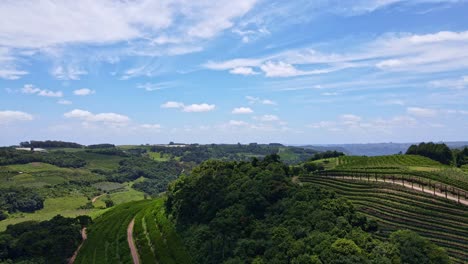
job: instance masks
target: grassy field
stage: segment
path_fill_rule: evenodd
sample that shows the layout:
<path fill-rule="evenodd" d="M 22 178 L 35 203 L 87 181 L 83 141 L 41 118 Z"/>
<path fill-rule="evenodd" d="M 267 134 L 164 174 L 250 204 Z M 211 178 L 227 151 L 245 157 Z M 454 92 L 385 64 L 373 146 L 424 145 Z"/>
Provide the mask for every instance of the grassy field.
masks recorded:
<path fill-rule="evenodd" d="M 468 212 L 467 207 L 445 199 L 436 198 L 430 195 L 418 192 L 412 192 L 405 188 L 390 184 L 360 181 L 350 181 L 320 177 L 309 176 L 301 178 L 301 181 L 310 184 L 321 186 L 328 189 L 334 190 L 338 195 L 346 197 L 352 201 L 360 212 L 378 221 L 380 228 L 380 232 L 376 234 L 385 240 L 391 232 L 400 229 L 409 229 L 415 231 L 439 245 L 445 248 L 453 260 L 457 263 L 464 263 L 468 258 Z"/>
<path fill-rule="evenodd" d="M 171 156 L 167 154 L 163 154 L 159 152 L 148 152 L 149 157 L 154 160 L 157 161 L 166 161 L 170 160 Z"/>
<path fill-rule="evenodd" d="M 27 221 L 41 221 L 48 220 L 55 216 L 59 214 L 63 216 L 70 217 L 75 217 L 79 215 L 89 215 L 93 213 L 97 209 L 82 210 L 84 209 L 77 209 L 81 206 L 84 205 L 89 201 L 87 197 L 83 196 L 67 196 L 69 197 L 51 198 L 47 198 L 44 203 L 44 208 L 40 210 L 33 213 L 15 213 L 11 215 L 6 220 L 0 221 L 0 231 L 4 231 L 8 225 L 22 222 Z"/>
<path fill-rule="evenodd" d="M 117 169 L 121 160 L 125 159 L 125 157 L 116 156 L 110 155 L 106 155 L 82 151 L 80 152 L 75 153 L 75 155 L 87 161 L 88 164 L 86 166 L 87 169 L 101 169 L 112 170 Z"/>
<path fill-rule="evenodd" d="M 33 163 L 16 165 L 0 166 L 0 186 L 4 187 L 13 186 L 21 186 L 35 188 L 42 187 L 46 185 L 54 185 L 64 183 L 71 181 L 80 181 L 93 182 L 102 181 L 105 177 L 91 173 L 89 170 L 83 169 L 78 169 L 62 168 L 52 165 L 44 163 Z"/>

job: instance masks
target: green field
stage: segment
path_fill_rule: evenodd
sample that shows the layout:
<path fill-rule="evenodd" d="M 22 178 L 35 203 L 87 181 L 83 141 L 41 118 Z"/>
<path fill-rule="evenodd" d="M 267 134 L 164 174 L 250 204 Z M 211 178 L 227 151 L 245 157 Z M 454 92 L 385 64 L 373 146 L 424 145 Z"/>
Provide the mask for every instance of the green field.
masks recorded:
<path fill-rule="evenodd" d="M 360 212 L 378 221 L 380 226 L 380 231 L 377 235 L 385 239 L 393 231 L 400 229 L 409 229 L 415 231 L 439 245 L 445 248 L 456 263 L 464 263 L 468 258 L 468 217 L 467 207 L 445 199 L 439 198 L 435 198 L 430 195 L 418 192 L 412 192 L 408 189 L 390 184 L 360 181 L 354 181 L 310 176 L 308 177 L 302 177 L 300 181 L 310 184 L 321 186 L 328 189 L 334 190 L 337 194 L 345 197 L 352 201 Z"/>
<path fill-rule="evenodd" d="M 149 263 L 185 264 L 191 262 L 189 257 L 180 239 L 176 233 L 173 223 L 169 221 L 166 217 L 164 209 L 164 198 L 159 198 L 154 201 L 154 203 L 138 213 L 135 218 L 134 235 L 140 258 L 142 264 Z"/>
<path fill-rule="evenodd" d="M 158 152 L 148 152 L 149 157 L 154 160 L 159 161 L 166 161 L 170 160 L 171 156 L 167 154 L 165 154 Z"/>
<path fill-rule="evenodd" d="M 76 259 L 75 263 L 80 264 L 121 263 L 132 263 L 129 246 L 127 240 L 127 228 L 130 222 L 135 216 L 140 211 L 154 203 L 154 201 L 148 200 L 144 200 L 142 201 L 130 202 L 119 205 L 106 212 L 97 218 L 96 219 L 94 224 L 88 229 L 88 238 L 83 245 Z"/>
<path fill-rule="evenodd" d="M 75 155 L 87 161 L 87 163 L 86 168 L 91 169 L 99 169 L 112 170 L 117 169 L 120 161 L 126 158 L 124 157 L 109 155 L 107 155 L 82 151 L 80 152 L 76 152 Z"/>

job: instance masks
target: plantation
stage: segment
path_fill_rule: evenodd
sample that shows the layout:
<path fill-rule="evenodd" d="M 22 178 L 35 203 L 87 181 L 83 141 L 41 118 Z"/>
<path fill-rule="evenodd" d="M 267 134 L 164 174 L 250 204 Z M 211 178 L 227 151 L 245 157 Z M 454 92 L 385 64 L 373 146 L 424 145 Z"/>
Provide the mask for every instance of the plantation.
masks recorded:
<path fill-rule="evenodd" d="M 88 230 L 88 237 L 80 250 L 75 263 L 80 264 L 120 263 L 131 263 L 131 259 L 130 250 L 127 241 L 127 228 L 130 222 L 135 216 L 137 213 L 153 203 L 153 201 L 143 200 L 144 201 L 130 202 L 119 205 L 103 214 L 103 215 L 95 219 L 94 223 Z"/>
<path fill-rule="evenodd" d="M 173 224 L 166 216 L 164 205 L 165 200 L 160 198 L 159 198 L 146 208 L 138 213 L 135 217 L 134 235 L 141 261 L 142 264 L 149 263 L 186 264 L 191 263 L 190 258 L 185 248 L 177 234 Z"/>
<path fill-rule="evenodd" d="M 300 178 L 302 182 L 326 188 L 334 191 L 350 200 L 355 204 L 358 211 L 378 221 L 380 229 L 376 235 L 384 238 L 388 238 L 390 233 L 399 229 L 407 229 L 415 231 L 439 245 L 445 248 L 456 263 L 463 263 L 468 257 L 468 216 L 467 207 L 442 198 L 436 198 L 430 195 L 412 191 L 406 188 L 391 184 L 380 183 L 361 181 L 354 181 L 313 176 Z"/>

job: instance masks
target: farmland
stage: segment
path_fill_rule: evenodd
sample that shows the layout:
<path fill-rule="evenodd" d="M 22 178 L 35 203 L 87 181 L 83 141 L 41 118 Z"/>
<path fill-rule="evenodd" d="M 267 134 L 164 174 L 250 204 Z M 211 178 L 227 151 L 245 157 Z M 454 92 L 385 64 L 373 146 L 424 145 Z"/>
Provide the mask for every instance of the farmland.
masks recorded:
<path fill-rule="evenodd" d="M 468 216 L 467 207 L 442 198 L 436 198 L 430 195 L 412 191 L 405 188 L 390 184 L 361 181 L 355 181 L 322 177 L 311 176 L 301 178 L 301 181 L 305 183 L 323 187 L 334 191 L 352 201 L 357 207 L 358 211 L 372 218 L 377 220 L 380 226 L 380 230 L 377 235 L 385 239 L 393 231 L 400 229 L 408 229 L 413 230 L 424 236 L 443 247 L 445 247 L 450 255 L 456 263 L 461 263 L 468 258 L 467 252 L 468 250 Z"/>

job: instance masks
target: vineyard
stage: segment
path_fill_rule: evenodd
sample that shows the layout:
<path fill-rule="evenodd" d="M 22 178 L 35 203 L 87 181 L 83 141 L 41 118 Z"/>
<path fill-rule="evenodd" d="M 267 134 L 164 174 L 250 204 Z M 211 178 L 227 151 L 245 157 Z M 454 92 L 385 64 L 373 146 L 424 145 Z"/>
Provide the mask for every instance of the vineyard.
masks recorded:
<path fill-rule="evenodd" d="M 415 155 L 392 155 L 390 156 L 378 156 L 374 157 L 356 156 L 344 156 L 342 157 L 316 161 L 325 165 L 325 171 L 316 172 L 318 174 L 328 176 L 349 176 L 369 178 L 402 179 L 413 182 L 420 185 L 424 185 L 430 188 L 438 188 L 442 190 L 449 186 L 454 187 L 453 192 L 457 195 L 458 191 L 464 193 L 468 188 L 468 174 L 463 170 L 445 165 L 424 157 Z"/>
<path fill-rule="evenodd" d="M 439 245 L 445 248 L 455 263 L 465 263 L 468 258 L 468 216 L 467 207 L 442 198 L 436 198 L 430 195 L 419 192 L 414 192 L 407 188 L 387 183 L 359 181 L 355 181 L 325 177 L 308 176 L 300 178 L 302 182 L 321 186 L 335 191 L 338 195 L 346 197 L 354 203 L 358 211 L 378 221 L 380 227 L 377 236 L 386 239 L 391 232 L 400 229 L 407 229 L 415 231 Z"/>

